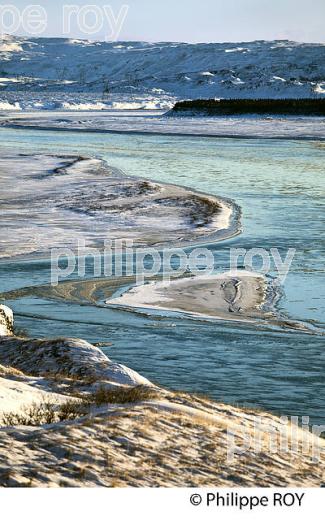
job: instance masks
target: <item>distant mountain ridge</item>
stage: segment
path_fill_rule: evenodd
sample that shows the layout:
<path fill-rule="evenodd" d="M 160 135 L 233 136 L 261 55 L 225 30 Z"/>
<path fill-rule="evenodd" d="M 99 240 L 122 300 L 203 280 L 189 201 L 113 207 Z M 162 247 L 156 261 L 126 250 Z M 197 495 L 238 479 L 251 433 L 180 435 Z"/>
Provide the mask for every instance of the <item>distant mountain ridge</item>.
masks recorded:
<path fill-rule="evenodd" d="M 198 44 L 176 43 L 116 42 L 93 42 L 85 40 L 49 38 L 27 38 L 7 36 L 0 40 L 0 100 L 5 93 L 15 92 L 93 93 L 104 98 L 110 94 L 163 96 L 169 96 L 176 99 L 213 98 L 260 98 L 321 97 L 325 95 L 325 44 L 298 43 L 287 41 L 259 41 L 244 43 L 204 43 Z"/>

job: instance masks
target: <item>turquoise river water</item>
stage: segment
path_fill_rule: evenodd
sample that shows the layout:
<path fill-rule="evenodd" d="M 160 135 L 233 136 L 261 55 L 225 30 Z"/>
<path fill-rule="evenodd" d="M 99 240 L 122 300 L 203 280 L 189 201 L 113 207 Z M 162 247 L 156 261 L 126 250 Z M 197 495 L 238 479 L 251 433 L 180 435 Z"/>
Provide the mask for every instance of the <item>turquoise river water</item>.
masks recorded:
<path fill-rule="evenodd" d="M 9 149 L 27 153 L 72 153 L 102 157 L 111 165 L 129 174 L 191 187 L 201 191 L 234 199 L 242 209 L 242 234 L 232 239 L 208 246 L 214 254 L 217 269 L 225 269 L 230 247 L 278 249 L 283 257 L 290 248 L 296 248 L 296 253 L 283 288 L 283 296 L 279 303 L 279 310 L 289 318 L 305 322 L 324 332 L 325 289 L 324 278 L 324 233 L 325 143 L 310 141 L 154 136 L 3 129 L 0 133 L 0 152 Z M 24 296 L 8 302 L 16 314 L 16 324 L 34 337 L 55 336 L 72 336 L 103 343 L 103 350 L 114 360 L 128 365 L 153 381 L 170 388 L 202 393 L 224 402 L 265 408 L 281 415 L 309 416 L 312 423 L 325 424 L 325 340 L 321 333 L 310 335 L 295 331 L 284 331 L 231 323 L 194 320 L 172 313 L 162 317 L 155 314 L 144 315 L 118 310 Z M 45 260 L 1 261 L 0 266 L 0 292 L 50 283 L 50 261 Z"/>

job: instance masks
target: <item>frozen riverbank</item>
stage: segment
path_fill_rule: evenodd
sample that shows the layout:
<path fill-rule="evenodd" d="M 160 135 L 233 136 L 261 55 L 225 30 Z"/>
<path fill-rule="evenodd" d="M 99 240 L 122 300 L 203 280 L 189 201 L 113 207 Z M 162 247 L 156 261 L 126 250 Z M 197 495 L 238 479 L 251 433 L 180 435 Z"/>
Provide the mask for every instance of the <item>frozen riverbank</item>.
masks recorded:
<path fill-rule="evenodd" d="M 49 112 L 28 112 L 21 113 L 3 112 L 0 116 L 0 126 L 14 129 L 70 132 L 107 134 L 143 135 L 182 136 L 226 138 L 302 140 L 325 140 L 325 117 L 292 116 L 288 117 L 274 116 L 217 116 L 211 117 L 199 115 L 182 117 L 167 117 L 164 111 L 154 110 L 147 111 L 133 110 L 114 110 L 104 113 L 95 110 L 91 112 L 80 111 L 75 113 L 65 111 Z"/>

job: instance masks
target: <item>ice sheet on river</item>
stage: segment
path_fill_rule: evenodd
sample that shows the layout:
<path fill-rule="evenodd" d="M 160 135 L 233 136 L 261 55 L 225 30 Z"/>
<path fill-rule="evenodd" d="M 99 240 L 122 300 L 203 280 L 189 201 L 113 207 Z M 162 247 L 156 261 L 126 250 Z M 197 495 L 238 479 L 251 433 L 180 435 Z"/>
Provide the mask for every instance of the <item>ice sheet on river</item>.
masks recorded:
<path fill-rule="evenodd" d="M 309 139 L 325 139 L 325 117 L 293 116 L 288 117 L 274 116 L 236 116 L 204 117 L 196 116 L 190 117 L 168 116 L 163 111 L 155 110 L 112 110 L 108 112 L 97 111 L 87 112 L 82 110 L 74 114 L 70 111 L 46 112 L 11 112 L 0 114 L 0 126 L 7 126 L 15 128 L 32 128 L 48 130 L 99 132 L 116 133 L 183 135 L 221 137 L 262 138 Z"/>

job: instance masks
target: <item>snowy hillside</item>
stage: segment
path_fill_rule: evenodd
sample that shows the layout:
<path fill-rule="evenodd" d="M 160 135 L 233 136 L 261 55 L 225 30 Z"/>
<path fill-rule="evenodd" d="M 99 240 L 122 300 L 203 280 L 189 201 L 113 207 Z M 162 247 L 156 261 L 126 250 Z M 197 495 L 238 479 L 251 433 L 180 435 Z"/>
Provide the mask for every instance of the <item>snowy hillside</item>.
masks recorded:
<path fill-rule="evenodd" d="M 325 94 L 325 44 L 302 44 L 286 41 L 260 41 L 236 44 L 228 43 L 195 44 L 175 43 L 115 42 L 94 42 L 68 39 L 40 38 L 30 39 L 7 36 L 0 41 L 0 108 L 71 108 L 71 103 L 75 98 L 87 108 L 104 109 L 121 100 L 121 105 L 113 108 L 123 108 L 123 100 L 134 100 L 134 108 L 167 108 L 176 99 L 184 98 L 243 97 L 300 97 L 321 96 Z M 45 96 L 51 93 L 53 99 L 61 99 L 61 103 L 49 105 L 44 102 Z M 96 107 L 91 106 L 94 98 Z"/>

